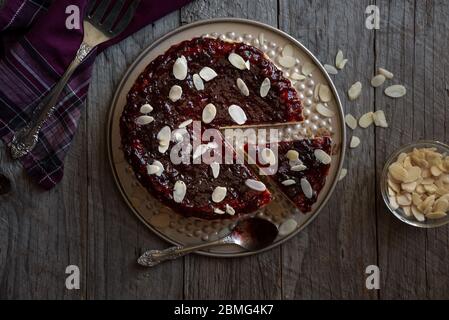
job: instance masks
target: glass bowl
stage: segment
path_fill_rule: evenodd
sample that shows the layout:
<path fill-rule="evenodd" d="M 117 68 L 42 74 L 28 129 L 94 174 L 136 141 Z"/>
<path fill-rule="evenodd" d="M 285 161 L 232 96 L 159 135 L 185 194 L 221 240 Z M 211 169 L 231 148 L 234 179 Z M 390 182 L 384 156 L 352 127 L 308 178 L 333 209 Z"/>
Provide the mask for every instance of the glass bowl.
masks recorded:
<path fill-rule="evenodd" d="M 380 184 L 382 196 L 386 205 L 393 215 L 403 222 L 410 225 L 421 228 L 433 228 L 445 225 L 449 222 L 449 213 L 446 217 L 439 219 L 427 219 L 422 222 L 416 220 L 413 216 L 409 217 L 406 216 L 402 208 L 394 209 L 389 202 L 388 185 L 388 169 L 392 163 L 396 161 L 401 153 L 407 153 L 413 151 L 414 148 L 436 148 L 439 153 L 449 155 L 449 146 L 439 141 L 420 141 L 408 144 L 401 147 L 392 154 L 388 159 L 383 170 Z"/>

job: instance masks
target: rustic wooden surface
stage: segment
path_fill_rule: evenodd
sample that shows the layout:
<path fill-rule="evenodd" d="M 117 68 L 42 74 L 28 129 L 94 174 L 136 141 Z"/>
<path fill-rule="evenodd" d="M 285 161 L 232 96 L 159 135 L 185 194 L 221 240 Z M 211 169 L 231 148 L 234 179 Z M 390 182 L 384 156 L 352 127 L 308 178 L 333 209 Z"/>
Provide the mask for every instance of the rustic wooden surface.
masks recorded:
<path fill-rule="evenodd" d="M 405 143 L 424 138 L 449 141 L 449 114 L 446 84 L 449 73 L 449 62 L 446 50 L 449 39 L 449 4 L 445 1 L 376 1 L 381 13 L 380 31 L 365 29 L 365 9 L 373 0 L 199 0 L 165 17 L 100 55 L 96 62 L 88 99 L 79 130 L 66 162 L 64 181 L 50 192 L 42 192 L 27 178 L 20 167 L 10 159 L 3 146 L 0 152 L 0 171 L 13 181 L 12 193 L 0 197 L 0 298 L 105 299 L 133 298 L 142 299 L 257 299 L 322 299 L 449 298 L 449 230 L 446 226 L 435 230 L 420 230 L 403 225 L 387 211 L 380 197 L 378 183 L 384 162 L 394 149 Z M 105 141 L 106 114 L 116 87 L 127 68 L 142 49 L 159 37 L 183 24 L 212 17 L 242 17 L 261 21 L 284 30 L 301 41 L 324 63 L 332 63 L 337 49 L 342 49 L 349 60 L 347 67 L 334 78 L 346 111 L 359 116 L 368 111 L 384 109 L 390 124 L 390 129 L 359 129 L 356 134 L 362 139 L 361 148 L 347 151 L 345 167 L 349 168 L 349 175 L 340 183 L 327 207 L 314 222 L 296 237 L 282 246 L 257 256 L 238 259 L 217 259 L 193 255 L 147 271 L 136 267 L 135 260 L 142 248 L 162 248 L 168 245 L 149 231 L 134 217 L 121 198 L 115 185 L 108 165 Z M 393 101 L 369 86 L 369 81 L 377 68 L 383 66 L 396 73 L 394 82 L 406 84 L 408 91 L 406 98 Z M 81 274 L 81 290 L 66 290 L 65 285 L 65 267 L 71 264 L 79 265 Z M 381 290 L 367 290 L 365 286 L 365 267 L 377 264 L 380 268 Z M 362 97 L 355 103 L 347 100 L 345 92 L 350 85 L 359 79 L 365 87 Z"/>

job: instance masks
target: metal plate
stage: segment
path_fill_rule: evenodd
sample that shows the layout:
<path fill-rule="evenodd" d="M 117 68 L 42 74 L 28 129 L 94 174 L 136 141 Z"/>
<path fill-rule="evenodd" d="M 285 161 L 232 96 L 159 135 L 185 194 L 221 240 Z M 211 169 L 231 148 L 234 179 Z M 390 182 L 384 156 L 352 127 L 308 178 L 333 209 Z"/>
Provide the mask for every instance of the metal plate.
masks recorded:
<path fill-rule="evenodd" d="M 145 49 L 128 70 L 117 88 L 110 111 L 107 131 L 109 159 L 113 174 L 118 187 L 126 202 L 141 221 L 154 232 L 166 240 L 176 245 L 187 245 L 215 239 L 228 233 L 235 221 L 230 219 L 209 221 L 193 218 L 186 218 L 176 213 L 151 196 L 140 184 L 135 177 L 132 169 L 125 159 L 121 148 L 119 120 L 126 102 L 126 95 L 139 75 L 151 61 L 175 44 L 195 37 L 208 35 L 226 40 L 240 41 L 256 46 L 266 53 L 293 83 L 303 101 L 305 120 L 301 125 L 285 127 L 284 138 L 299 137 L 307 133 L 317 133 L 323 128 L 331 132 L 333 143 L 333 152 L 330 172 L 325 185 L 318 198 L 317 202 L 310 213 L 304 214 L 294 207 L 276 187 L 268 182 L 268 187 L 273 194 L 275 199 L 266 207 L 253 214 L 266 217 L 280 227 L 280 234 L 273 244 L 269 247 L 257 252 L 246 252 L 235 246 L 227 246 L 199 252 L 205 255 L 225 257 L 232 257 L 249 255 L 270 249 L 293 237 L 315 218 L 331 196 L 337 182 L 343 162 L 345 147 L 345 130 L 343 110 L 334 84 L 318 60 L 299 42 L 282 31 L 261 23 L 243 19 L 232 19 L 227 18 L 202 21 L 184 26 L 168 34 Z M 332 118 L 324 118 L 315 110 L 314 91 L 316 84 L 326 84 L 331 90 L 333 97 L 327 107 L 335 112 Z M 296 59 L 296 65 L 288 70 L 280 66 L 279 59 L 286 44 L 293 47 L 293 55 Z M 301 74 L 304 64 L 311 65 L 316 69 L 304 80 L 295 82 L 291 75 L 295 73 Z"/>

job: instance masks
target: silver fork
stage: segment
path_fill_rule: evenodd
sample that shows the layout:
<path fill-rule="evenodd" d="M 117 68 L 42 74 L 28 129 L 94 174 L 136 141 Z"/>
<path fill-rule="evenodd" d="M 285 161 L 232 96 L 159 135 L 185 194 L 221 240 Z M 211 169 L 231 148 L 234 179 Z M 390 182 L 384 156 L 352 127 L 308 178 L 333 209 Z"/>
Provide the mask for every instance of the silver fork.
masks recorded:
<path fill-rule="evenodd" d="M 17 131 L 11 143 L 11 154 L 14 159 L 18 159 L 30 152 L 36 145 L 39 138 L 40 131 L 47 120 L 53 114 L 57 104 L 58 98 L 76 69 L 94 47 L 120 34 L 131 22 L 140 0 L 133 0 L 124 13 L 120 15 L 127 1 L 125 0 L 116 0 L 110 11 L 106 13 L 111 4 L 112 0 L 90 0 L 86 11 L 86 15 L 83 22 L 84 28 L 84 37 L 75 57 L 59 81 L 38 106 L 29 124 Z"/>

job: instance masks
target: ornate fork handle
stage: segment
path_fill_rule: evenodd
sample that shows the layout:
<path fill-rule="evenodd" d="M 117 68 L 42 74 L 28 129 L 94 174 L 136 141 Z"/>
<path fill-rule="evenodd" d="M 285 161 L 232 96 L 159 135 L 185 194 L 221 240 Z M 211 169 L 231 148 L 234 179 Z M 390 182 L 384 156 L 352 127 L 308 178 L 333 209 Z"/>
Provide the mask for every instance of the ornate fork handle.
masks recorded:
<path fill-rule="evenodd" d="M 41 102 L 36 109 L 38 115 L 36 120 L 32 120 L 28 125 L 18 131 L 13 138 L 11 145 L 11 154 L 14 159 L 20 158 L 30 152 L 36 145 L 40 131 L 48 118 L 52 116 L 57 106 L 58 99 L 69 80 L 78 66 L 86 57 L 92 49 L 92 47 L 83 42 L 77 52 L 76 56 L 60 80 Z"/>
<path fill-rule="evenodd" d="M 227 237 L 214 241 L 198 245 L 186 247 L 181 247 L 177 246 L 168 248 L 163 250 L 150 250 L 145 252 L 137 261 L 140 265 L 147 267 L 151 267 L 155 266 L 164 261 L 176 259 L 192 252 L 211 247 L 234 243 L 233 239 L 229 237 Z"/>

